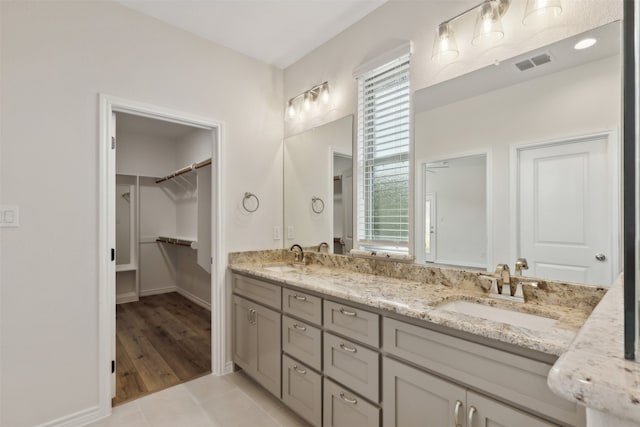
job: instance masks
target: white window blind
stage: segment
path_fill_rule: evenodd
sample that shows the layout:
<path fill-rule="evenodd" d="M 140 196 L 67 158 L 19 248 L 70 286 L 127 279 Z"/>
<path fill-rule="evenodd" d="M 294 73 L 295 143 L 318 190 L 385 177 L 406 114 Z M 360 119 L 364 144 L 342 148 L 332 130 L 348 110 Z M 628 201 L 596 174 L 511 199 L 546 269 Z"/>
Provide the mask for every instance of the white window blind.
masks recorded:
<path fill-rule="evenodd" d="M 360 76 L 358 80 L 359 89 L 358 95 L 358 241 L 360 248 L 404 253 L 408 253 L 409 229 L 409 152 L 410 130 L 410 99 L 409 54 Z"/>

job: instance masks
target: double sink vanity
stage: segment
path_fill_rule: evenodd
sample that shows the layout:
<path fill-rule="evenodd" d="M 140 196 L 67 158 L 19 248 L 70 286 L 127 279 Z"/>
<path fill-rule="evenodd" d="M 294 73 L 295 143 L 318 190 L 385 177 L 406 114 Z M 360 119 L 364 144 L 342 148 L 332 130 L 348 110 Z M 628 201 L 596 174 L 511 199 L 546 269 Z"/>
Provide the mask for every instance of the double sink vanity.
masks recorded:
<path fill-rule="evenodd" d="M 282 250 L 231 254 L 233 362 L 313 426 L 462 426 L 499 425 L 512 426 L 585 425 L 585 408 L 555 395 L 547 386 L 547 376 L 557 358 L 566 351 L 578 331 L 607 290 L 599 287 L 538 280 L 537 287 L 523 286 L 525 302 L 512 302 L 490 297 L 491 283 L 484 274 L 462 270 L 443 269 L 391 261 L 367 259 L 314 252 L 305 254 L 303 262 L 295 262 L 292 253 Z M 513 285 L 526 279 L 511 277 Z"/>

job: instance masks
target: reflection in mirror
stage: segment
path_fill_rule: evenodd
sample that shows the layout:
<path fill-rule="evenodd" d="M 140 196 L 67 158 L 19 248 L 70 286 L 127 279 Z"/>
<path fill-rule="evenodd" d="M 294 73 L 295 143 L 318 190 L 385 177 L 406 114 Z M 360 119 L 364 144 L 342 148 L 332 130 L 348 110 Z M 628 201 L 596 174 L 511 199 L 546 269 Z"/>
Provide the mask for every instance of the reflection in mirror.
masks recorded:
<path fill-rule="evenodd" d="M 517 258 L 527 258 L 530 269 L 523 273 L 528 276 L 609 286 L 620 271 L 619 226 L 620 161 L 618 133 L 621 121 L 620 22 L 615 22 L 468 74 L 415 92 L 415 164 L 446 162 L 452 172 L 450 159 L 459 157 L 458 153 L 489 152 L 487 167 L 488 217 L 465 211 L 465 226 L 460 225 L 460 210 L 481 209 L 467 206 L 444 214 L 439 190 L 427 191 L 430 177 L 445 174 L 446 168 L 416 174 L 416 254 L 420 262 L 443 262 L 468 267 L 483 267 L 492 272 L 495 263 L 509 263 L 513 267 Z M 429 241 L 429 248 L 435 252 L 426 254 L 425 224 L 428 219 L 436 234 L 436 242 Z M 586 37 L 596 38 L 597 43 L 588 49 L 578 50 L 573 46 Z M 443 234 L 443 227 L 457 222 L 460 233 Z M 486 223 L 495 225 L 485 230 L 488 238 L 484 245 L 477 241 Z M 481 189 L 477 188 L 465 196 L 479 201 Z M 465 180 L 470 187 L 479 187 L 478 177 Z M 427 218 L 425 206 L 432 204 L 434 213 Z M 445 259 L 440 248 L 445 248 L 453 259 Z M 484 259 L 479 248 L 487 248 Z"/>
<path fill-rule="evenodd" d="M 308 249 L 318 250 L 321 243 L 326 242 L 331 253 L 347 253 L 352 247 L 352 149 L 353 119 L 351 115 L 343 118 L 285 139 L 284 144 L 284 238 L 285 249 L 296 243 Z"/>
<path fill-rule="evenodd" d="M 417 260 L 443 265 L 484 268 L 488 265 L 487 254 L 487 236 L 488 224 L 487 207 L 489 203 L 487 188 L 487 153 L 425 162 L 421 164 L 424 203 L 423 208 L 423 220 L 421 235 L 424 239 L 423 251 L 417 255 Z"/>
<path fill-rule="evenodd" d="M 135 177 L 124 175 L 116 175 L 116 198 L 115 202 L 116 214 L 116 271 L 120 272 L 123 271 L 135 270 L 137 262 L 136 251 L 137 240 L 136 221 L 137 197 Z"/>

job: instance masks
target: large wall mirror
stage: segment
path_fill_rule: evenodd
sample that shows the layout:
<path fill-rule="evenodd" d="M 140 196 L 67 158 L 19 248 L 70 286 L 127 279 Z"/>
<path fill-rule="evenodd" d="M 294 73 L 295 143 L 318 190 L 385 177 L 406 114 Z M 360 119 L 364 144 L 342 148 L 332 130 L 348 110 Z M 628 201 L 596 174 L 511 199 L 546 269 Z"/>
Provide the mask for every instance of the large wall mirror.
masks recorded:
<path fill-rule="evenodd" d="M 342 255 L 349 252 L 353 245 L 352 215 L 352 198 L 353 181 L 352 154 L 353 116 L 348 116 L 285 139 L 284 144 L 284 239 L 285 249 L 296 243 L 306 248 L 319 248 L 322 243 L 327 243 L 319 249 Z"/>
<path fill-rule="evenodd" d="M 415 92 L 414 101 L 416 262 L 493 270 L 496 263 L 509 263 L 512 267 L 518 257 L 528 258 L 529 270 L 523 273 L 528 276 L 609 286 L 620 272 L 620 225 L 621 27 L 619 22 L 614 22 L 497 64 Z M 586 39 L 596 40 L 592 46 L 582 49 L 577 43 Z"/>

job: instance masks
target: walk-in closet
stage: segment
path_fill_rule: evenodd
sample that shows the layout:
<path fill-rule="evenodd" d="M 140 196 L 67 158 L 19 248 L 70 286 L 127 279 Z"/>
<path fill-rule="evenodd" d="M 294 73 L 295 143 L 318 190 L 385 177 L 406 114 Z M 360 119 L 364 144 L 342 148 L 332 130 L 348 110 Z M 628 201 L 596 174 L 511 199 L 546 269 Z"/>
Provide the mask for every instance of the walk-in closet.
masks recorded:
<path fill-rule="evenodd" d="M 116 204 L 116 382 L 114 404 L 125 402 L 208 373 L 211 369 L 211 200 L 213 132 L 208 130 L 122 113 L 116 113 Z"/>

